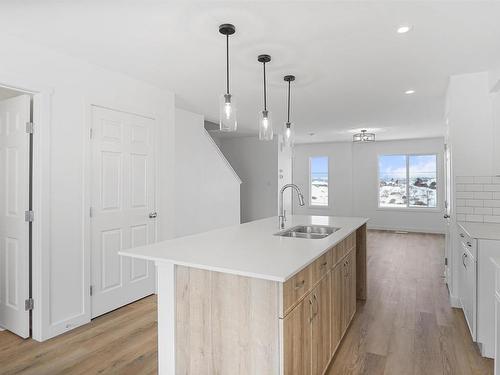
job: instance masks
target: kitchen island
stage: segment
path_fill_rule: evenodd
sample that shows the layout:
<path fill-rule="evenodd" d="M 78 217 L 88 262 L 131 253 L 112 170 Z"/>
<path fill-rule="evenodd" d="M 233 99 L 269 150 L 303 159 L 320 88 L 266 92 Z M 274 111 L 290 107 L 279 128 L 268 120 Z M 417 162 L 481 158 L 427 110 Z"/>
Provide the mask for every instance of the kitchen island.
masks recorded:
<path fill-rule="evenodd" d="M 332 358 L 356 310 L 356 299 L 366 299 L 366 218 L 293 215 L 289 217 L 285 229 L 300 225 L 328 226 L 339 229 L 322 239 L 291 238 L 274 235 L 279 231 L 277 221 L 274 217 L 162 242 L 147 246 L 120 251 L 120 255 L 155 261 L 158 278 L 158 354 L 159 374 L 322 374 Z"/>

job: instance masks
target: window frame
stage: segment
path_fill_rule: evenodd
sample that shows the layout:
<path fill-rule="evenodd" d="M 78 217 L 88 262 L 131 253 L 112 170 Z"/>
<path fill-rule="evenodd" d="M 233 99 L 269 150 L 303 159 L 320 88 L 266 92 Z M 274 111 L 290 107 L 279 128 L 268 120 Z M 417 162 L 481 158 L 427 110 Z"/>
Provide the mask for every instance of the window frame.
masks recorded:
<path fill-rule="evenodd" d="M 441 203 L 439 191 L 440 182 L 439 153 L 435 152 L 424 152 L 422 153 L 382 153 L 377 155 L 377 172 L 376 176 L 377 182 L 377 210 L 384 211 L 410 211 L 441 212 Z M 406 191 L 407 201 L 405 206 L 397 207 L 384 207 L 380 205 L 380 164 L 379 160 L 381 156 L 406 156 Z M 410 156 L 435 156 L 436 162 L 436 207 L 414 206 L 410 206 L 409 192 L 410 186 Z"/>
<path fill-rule="evenodd" d="M 329 156 L 323 155 L 316 155 L 314 156 L 309 156 L 308 187 L 309 192 L 308 201 L 308 207 L 318 209 L 326 209 L 330 208 L 330 201 L 331 203 L 330 196 L 330 160 Z M 328 190 L 327 203 L 326 205 L 320 204 L 313 204 L 312 199 L 312 158 L 326 158 L 327 162 L 327 176 Z"/>

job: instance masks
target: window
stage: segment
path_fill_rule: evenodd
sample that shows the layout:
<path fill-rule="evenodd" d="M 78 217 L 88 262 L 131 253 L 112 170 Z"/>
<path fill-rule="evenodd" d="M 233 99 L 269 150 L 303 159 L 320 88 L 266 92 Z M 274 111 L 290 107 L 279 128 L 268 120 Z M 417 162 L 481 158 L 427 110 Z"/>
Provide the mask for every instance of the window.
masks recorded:
<path fill-rule="evenodd" d="M 328 195 L 329 191 L 328 188 L 329 184 L 328 165 L 328 157 L 310 157 L 310 206 L 328 206 Z"/>
<path fill-rule="evenodd" d="M 433 208 L 437 208 L 437 155 L 385 155 L 379 156 L 379 207 L 402 207 L 421 208 L 419 207 Z"/>

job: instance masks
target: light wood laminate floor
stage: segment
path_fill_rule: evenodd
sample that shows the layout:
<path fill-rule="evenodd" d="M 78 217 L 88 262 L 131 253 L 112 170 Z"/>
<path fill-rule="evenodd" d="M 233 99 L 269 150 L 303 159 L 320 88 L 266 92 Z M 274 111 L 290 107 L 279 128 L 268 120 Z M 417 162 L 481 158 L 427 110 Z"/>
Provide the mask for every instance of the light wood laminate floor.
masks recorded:
<path fill-rule="evenodd" d="M 327 375 L 362 374 L 432 375 L 437 374 L 493 374 L 493 361 L 484 359 L 478 353 L 470 338 L 462 312 L 449 307 L 446 287 L 442 279 L 444 238 L 438 235 L 418 234 L 400 234 L 378 231 L 370 231 L 368 237 L 368 299 L 366 303 L 358 303 L 358 311 L 328 371 Z M 32 374 L 36 375 L 77 374 L 155 374 L 157 370 L 156 336 L 156 298 L 152 296 L 95 319 L 87 325 L 43 343 L 21 339 L 6 331 L 0 333 L 0 374 Z"/>

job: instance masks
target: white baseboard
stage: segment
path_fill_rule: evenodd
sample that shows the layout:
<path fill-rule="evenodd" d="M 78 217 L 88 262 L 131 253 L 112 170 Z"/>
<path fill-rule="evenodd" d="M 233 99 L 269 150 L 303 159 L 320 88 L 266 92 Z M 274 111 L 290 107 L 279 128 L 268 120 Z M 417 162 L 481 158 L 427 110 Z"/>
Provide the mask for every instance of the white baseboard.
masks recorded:
<path fill-rule="evenodd" d="M 371 225 L 368 223 L 367 229 L 375 230 L 396 231 L 402 231 L 414 233 L 420 233 L 441 234 L 445 235 L 445 232 L 441 230 L 426 229 L 412 228 L 400 228 L 379 226 L 375 225 Z"/>

